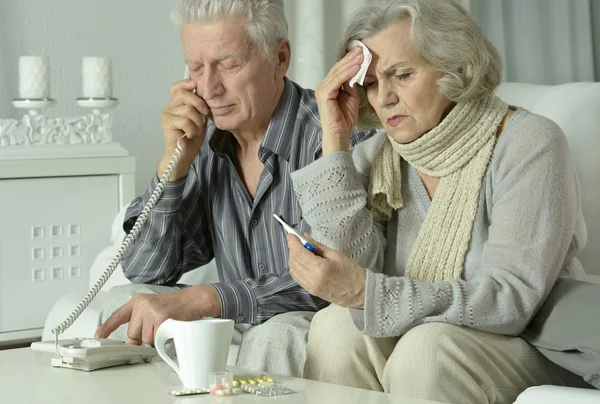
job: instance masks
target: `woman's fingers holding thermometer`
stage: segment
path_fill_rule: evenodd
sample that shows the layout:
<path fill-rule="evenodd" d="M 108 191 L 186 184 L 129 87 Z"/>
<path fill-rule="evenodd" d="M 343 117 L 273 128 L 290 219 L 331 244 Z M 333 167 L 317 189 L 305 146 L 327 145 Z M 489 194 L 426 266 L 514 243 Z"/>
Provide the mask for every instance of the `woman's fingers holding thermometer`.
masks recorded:
<path fill-rule="evenodd" d="M 313 254 L 307 251 L 296 237 L 288 234 L 289 257 L 288 261 L 290 274 L 297 283 L 313 295 L 344 307 L 360 308 L 364 307 L 364 303 L 366 276 L 366 270 L 341 252 L 330 248 L 304 235 L 317 249 L 317 253 Z"/>

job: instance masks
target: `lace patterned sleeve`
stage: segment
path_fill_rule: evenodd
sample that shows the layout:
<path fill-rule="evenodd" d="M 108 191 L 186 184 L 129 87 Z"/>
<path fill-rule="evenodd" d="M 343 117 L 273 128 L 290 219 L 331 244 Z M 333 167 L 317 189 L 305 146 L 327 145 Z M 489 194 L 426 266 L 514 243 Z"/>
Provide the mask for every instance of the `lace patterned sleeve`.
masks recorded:
<path fill-rule="evenodd" d="M 332 248 L 343 252 L 362 266 L 376 272 L 382 271 L 385 246 L 385 225 L 374 220 L 372 214 L 367 208 L 366 178 L 356 170 L 352 155 L 348 152 L 336 152 L 317 160 L 311 164 L 292 174 L 294 190 L 301 206 L 304 218 L 311 227 L 311 234 L 313 238 Z"/>

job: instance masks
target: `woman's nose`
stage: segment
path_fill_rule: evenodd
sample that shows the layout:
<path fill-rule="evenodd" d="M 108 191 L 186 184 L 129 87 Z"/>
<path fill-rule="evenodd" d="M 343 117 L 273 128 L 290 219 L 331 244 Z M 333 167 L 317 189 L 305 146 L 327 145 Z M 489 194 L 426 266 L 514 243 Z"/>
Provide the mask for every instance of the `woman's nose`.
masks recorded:
<path fill-rule="evenodd" d="M 389 80 L 385 78 L 378 81 L 378 88 L 377 101 L 380 107 L 387 107 L 391 105 L 395 105 L 400 100 L 394 89 L 392 85 L 390 85 Z"/>

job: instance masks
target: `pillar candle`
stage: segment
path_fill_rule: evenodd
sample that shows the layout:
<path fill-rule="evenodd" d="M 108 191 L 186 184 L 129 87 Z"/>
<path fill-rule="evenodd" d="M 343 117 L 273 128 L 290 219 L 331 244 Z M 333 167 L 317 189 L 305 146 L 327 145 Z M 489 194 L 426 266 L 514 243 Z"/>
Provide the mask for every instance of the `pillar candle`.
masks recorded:
<path fill-rule="evenodd" d="M 24 99 L 39 99 L 50 98 L 50 67 L 48 57 L 42 56 L 21 56 L 19 59 L 19 98 Z"/>
<path fill-rule="evenodd" d="M 84 57 L 82 61 L 83 91 L 83 98 L 108 98 L 112 97 L 112 66 L 110 58 L 100 57 Z"/>

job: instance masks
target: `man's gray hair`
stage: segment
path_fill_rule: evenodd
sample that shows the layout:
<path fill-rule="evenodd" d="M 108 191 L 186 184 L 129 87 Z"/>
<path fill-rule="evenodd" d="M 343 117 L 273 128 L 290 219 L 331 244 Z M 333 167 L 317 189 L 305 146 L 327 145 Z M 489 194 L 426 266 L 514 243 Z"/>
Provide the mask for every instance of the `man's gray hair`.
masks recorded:
<path fill-rule="evenodd" d="M 275 54 L 280 40 L 288 38 L 288 27 L 283 4 L 283 0 L 180 0 L 171 15 L 172 22 L 178 26 L 197 21 L 208 21 L 226 17 L 242 16 L 246 18 L 246 30 L 252 43 L 259 46 L 265 57 L 270 61 Z"/>
<path fill-rule="evenodd" d="M 354 39 L 362 40 L 378 34 L 393 24 L 405 20 L 411 21 L 410 43 L 414 53 L 424 65 L 442 73 L 442 77 L 437 81 L 438 88 L 451 100 L 455 102 L 477 99 L 493 93 L 501 81 L 502 71 L 502 62 L 499 53 L 467 11 L 453 0 L 375 0 L 353 13 L 347 22 L 338 51 L 338 61 L 346 54 L 347 44 Z M 358 126 L 362 128 L 380 128 L 382 125 L 373 109 L 368 102 L 364 87 L 359 87 L 360 104 Z"/>

